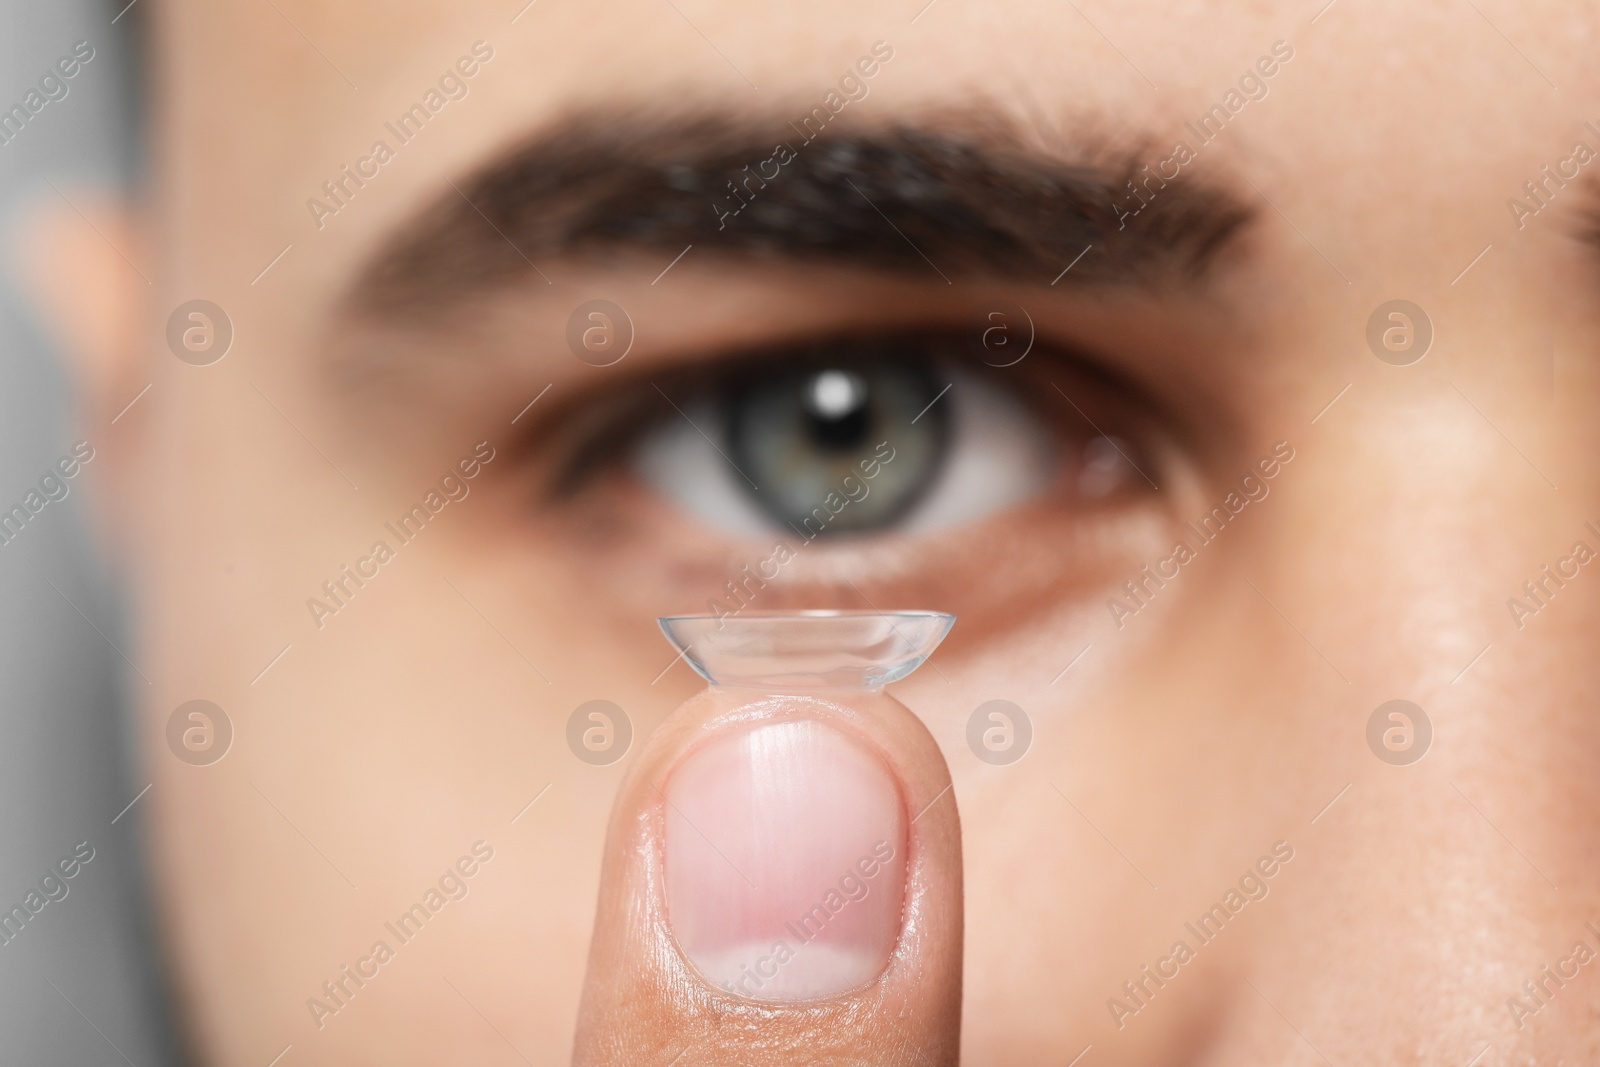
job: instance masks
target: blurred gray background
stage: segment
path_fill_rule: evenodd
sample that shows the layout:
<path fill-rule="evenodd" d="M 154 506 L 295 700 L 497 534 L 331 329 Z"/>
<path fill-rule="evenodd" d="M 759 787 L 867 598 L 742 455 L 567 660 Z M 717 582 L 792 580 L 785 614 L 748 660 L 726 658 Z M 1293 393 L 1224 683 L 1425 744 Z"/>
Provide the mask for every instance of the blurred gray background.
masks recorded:
<path fill-rule="evenodd" d="M 64 501 L 50 504 L 0 551 L 0 913 L 23 904 L 29 892 L 81 841 L 92 845 L 95 857 L 72 879 L 65 899 L 49 903 L 0 949 L 0 1063 L 151 1066 L 176 1062 L 141 866 L 142 801 L 118 817 L 144 786 L 127 752 L 124 664 L 110 642 L 128 649 L 116 601 L 86 531 L 82 478 Z M 74 425 L 70 384 L 21 287 L 29 266 L 20 260 L 14 239 L 19 217 L 41 198 L 96 187 L 132 187 L 140 170 L 135 60 L 140 29 L 137 10 L 113 21 L 122 7 L 103 0 L 0 0 L 0 110 L 10 110 L 77 41 L 89 41 L 96 56 L 70 83 L 66 98 L 49 103 L 16 139 L 0 146 L 0 236 L 5 262 L 0 288 L 0 509 L 14 505 L 80 437 L 95 438 Z"/>

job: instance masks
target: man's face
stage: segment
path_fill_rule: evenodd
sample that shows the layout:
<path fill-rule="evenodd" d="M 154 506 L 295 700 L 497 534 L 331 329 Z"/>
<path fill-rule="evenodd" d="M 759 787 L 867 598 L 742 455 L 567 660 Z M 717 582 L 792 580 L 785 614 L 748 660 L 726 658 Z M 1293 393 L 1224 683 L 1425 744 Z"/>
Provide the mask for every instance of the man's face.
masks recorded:
<path fill-rule="evenodd" d="M 209 1061 L 329 1063 L 562 1063 L 570 1056 L 611 799 L 629 762 L 587 763 L 568 742 L 568 718 L 587 700 L 613 701 L 641 740 L 701 683 L 659 638 L 656 615 L 714 610 L 926 607 L 960 617 L 937 657 L 894 692 L 926 722 L 951 769 L 966 848 L 963 1059 L 982 1063 L 1218 1062 L 1526 1063 L 1591 1057 L 1600 975 L 1568 961 L 1600 921 L 1594 692 L 1600 510 L 1591 193 L 1600 145 L 1592 10 L 1340 0 L 1322 10 L 1265 5 L 805 4 L 756 9 L 717 1 L 333 6 L 170 3 L 153 12 L 152 284 L 134 356 L 108 361 L 86 435 L 102 453 L 138 623 L 138 694 L 159 900 L 189 1034 Z M 209 766 L 174 757 L 173 710 L 194 698 L 215 702 L 232 725 L 231 751 Z M 206 364 L 216 313 L 169 315 L 196 298 L 213 302 L 232 326 L 226 358 Z M 403 940 L 389 926 L 434 891 L 444 904 Z M 1009 763 L 1018 725 L 997 699 L 1026 712 L 1032 747 Z M 112 427 L 107 418 L 148 382 L 151 391 Z"/>

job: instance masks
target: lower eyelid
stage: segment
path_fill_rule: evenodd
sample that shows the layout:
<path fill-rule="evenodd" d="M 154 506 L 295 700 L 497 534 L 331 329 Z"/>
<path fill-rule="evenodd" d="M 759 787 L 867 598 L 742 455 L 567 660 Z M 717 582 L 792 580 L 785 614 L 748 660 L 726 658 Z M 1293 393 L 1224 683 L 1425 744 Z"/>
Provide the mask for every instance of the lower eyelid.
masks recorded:
<path fill-rule="evenodd" d="M 788 532 L 752 537 L 721 537 L 641 485 L 617 485 L 600 495 L 608 511 L 583 518 L 546 551 L 567 560 L 563 580 L 572 583 L 573 594 L 602 585 L 616 593 L 597 608 L 615 614 L 618 625 L 672 611 L 775 610 L 919 603 L 960 613 L 971 631 L 1011 629 L 1040 612 L 1101 610 L 1095 596 L 1170 550 L 1175 524 L 1166 502 L 1152 493 L 1132 498 L 1124 507 L 1096 508 L 1066 519 L 1056 501 L 1041 500 L 930 535 L 898 530 L 879 536 L 805 539 Z"/>

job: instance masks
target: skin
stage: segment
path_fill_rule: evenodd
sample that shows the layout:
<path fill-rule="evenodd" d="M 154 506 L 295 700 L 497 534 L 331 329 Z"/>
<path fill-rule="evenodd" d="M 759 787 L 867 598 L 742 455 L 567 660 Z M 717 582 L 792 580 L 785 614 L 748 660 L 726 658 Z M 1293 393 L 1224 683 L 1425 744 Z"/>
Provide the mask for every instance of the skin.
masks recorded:
<path fill-rule="evenodd" d="M 1584 1063 L 1597 1056 L 1600 979 L 1589 965 L 1520 1025 L 1506 1002 L 1600 923 L 1596 693 L 1600 581 L 1584 570 L 1519 629 L 1505 602 L 1600 520 L 1600 385 L 1593 249 L 1573 237 L 1592 202 L 1581 179 L 1518 230 L 1505 201 L 1571 148 L 1596 92 L 1593 10 L 1342 1 L 1318 17 L 1263 5 L 937 4 L 920 14 L 903 6 L 606 5 L 447 5 L 171 3 L 152 6 L 152 169 L 145 203 L 42 216 L 35 231 L 40 289 L 75 357 L 102 529 L 131 598 L 153 874 L 184 1029 L 199 1062 L 365 1064 L 623 1062 L 728 1063 L 736 1048 L 773 1063 L 1010 1063 L 1249 1063 L 1468 1063 Z M 935 809 L 917 901 L 944 901 L 920 987 L 904 970 L 812 1017 L 720 1000 L 678 964 L 661 924 L 630 928 L 626 901 L 647 902 L 652 789 L 711 705 L 674 709 L 702 686 L 659 639 L 655 614 L 702 610 L 731 567 L 762 554 L 621 477 L 578 505 L 534 504 L 550 441 L 519 436 L 510 419 L 548 383 L 551 412 L 597 404 L 616 380 L 571 358 L 560 339 L 569 308 L 598 291 L 651 327 L 624 367 L 641 375 L 691 353 L 814 328 L 890 322 L 961 324 L 996 299 L 1027 300 L 1044 333 L 1083 348 L 1141 389 L 1128 425 L 1149 425 L 1163 490 L 1091 516 L 1043 502 L 916 537 L 894 532 L 806 555 L 765 605 L 949 609 L 962 619 L 931 664 L 902 684 L 875 740 L 912 797 L 951 777 L 956 806 Z M 1270 199 L 1200 288 L 1070 292 L 1030 283 L 687 259 L 652 286 L 669 254 L 538 262 L 551 281 L 520 281 L 412 342 L 450 356 L 366 386 L 336 376 L 339 297 L 377 247 L 464 172 L 580 104 L 690 101 L 740 114 L 804 108 L 878 38 L 897 52 L 851 120 L 873 124 L 982 102 L 1057 147 L 1081 127 L 1166 145 L 1280 38 L 1296 55 L 1197 164 L 1208 180 Z M 319 232 L 303 202 L 399 108 L 479 38 L 496 50 L 470 91 Z M 498 449 L 471 493 L 319 630 L 304 601 L 480 440 Z M 470 888 L 320 1029 L 305 1002 L 477 840 L 493 846 Z M 1105 603 L 1282 440 L 1295 451 L 1261 500 L 1119 628 Z M 1279 841 L 1294 850 L 1255 900 L 1132 1016 L 1107 1005 Z M 228 310 L 234 350 L 208 369 L 180 364 L 161 341 L 169 310 L 200 294 Z M 600 696 L 628 710 L 637 751 L 609 768 L 579 764 L 562 741 L 570 710 Z M 237 733 L 227 758 L 203 769 L 172 759 L 163 737 L 172 708 L 198 696 L 223 706 Z M 1363 336 L 1372 309 L 1399 296 L 1424 306 L 1437 332 L 1430 354 L 1409 368 L 1375 360 Z M 980 763 L 965 743 L 972 709 L 996 697 L 1021 705 L 1035 726 L 1032 750 L 1010 767 Z M 1425 759 L 1402 767 L 1375 759 L 1364 734 L 1373 708 L 1398 697 L 1424 707 L 1435 732 Z M 915 1023 L 880 1009 L 905 997 Z"/>

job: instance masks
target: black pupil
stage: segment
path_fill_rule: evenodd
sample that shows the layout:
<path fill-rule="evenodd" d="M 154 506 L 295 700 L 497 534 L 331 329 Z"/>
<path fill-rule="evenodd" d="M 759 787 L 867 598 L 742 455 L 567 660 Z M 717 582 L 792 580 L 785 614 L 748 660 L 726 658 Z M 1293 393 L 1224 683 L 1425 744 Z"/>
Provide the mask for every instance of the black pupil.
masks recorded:
<path fill-rule="evenodd" d="M 804 404 L 807 428 L 818 445 L 830 451 L 854 450 L 864 443 L 871 425 L 871 412 L 867 387 L 860 377 L 847 371 L 831 369 L 816 374 L 804 387 Z"/>

